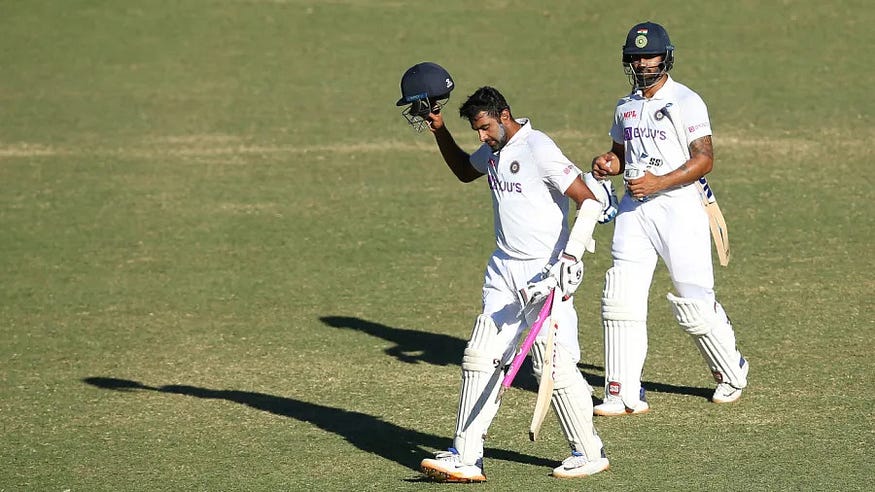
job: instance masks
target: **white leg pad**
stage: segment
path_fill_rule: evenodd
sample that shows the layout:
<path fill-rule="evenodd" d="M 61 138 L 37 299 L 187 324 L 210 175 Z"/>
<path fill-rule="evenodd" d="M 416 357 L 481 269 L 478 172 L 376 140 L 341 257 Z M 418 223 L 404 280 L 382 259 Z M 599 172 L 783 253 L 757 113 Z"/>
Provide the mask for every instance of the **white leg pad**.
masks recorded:
<path fill-rule="evenodd" d="M 459 408 L 454 439 L 454 447 L 460 452 L 462 463 L 466 465 L 474 465 L 483 455 L 484 440 L 488 429 L 498 410 L 496 398 L 504 372 L 501 362 L 504 349 L 498 336 L 498 329 L 490 316 L 480 315 L 477 319 L 470 339 L 464 352 L 462 367 L 462 379 Z"/>
<path fill-rule="evenodd" d="M 642 288 L 633 273 L 617 267 L 607 270 L 602 302 L 602 316 L 605 340 L 605 397 L 612 396 L 621 398 L 627 408 L 637 408 L 640 400 L 641 378 L 648 348 L 646 323 L 647 313 L 646 287 Z"/>
<path fill-rule="evenodd" d="M 692 336 L 695 343 L 709 367 L 715 380 L 719 383 L 726 383 L 740 389 L 747 387 L 746 371 L 744 369 L 744 360 L 736 347 L 736 341 L 734 331 L 717 303 L 711 303 L 701 300 L 677 297 L 670 293 L 667 297 L 678 322 L 685 331 Z"/>
<path fill-rule="evenodd" d="M 605 457 L 602 442 L 594 428 L 593 421 L 592 389 L 580 373 L 570 352 L 558 343 L 554 347 L 553 357 L 554 377 L 554 386 L 551 402 L 562 429 L 572 449 L 582 453 L 590 460 Z M 533 364 L 540 357 L 542 361 L 546 343 L 540 340 L 533 345 Z"/>

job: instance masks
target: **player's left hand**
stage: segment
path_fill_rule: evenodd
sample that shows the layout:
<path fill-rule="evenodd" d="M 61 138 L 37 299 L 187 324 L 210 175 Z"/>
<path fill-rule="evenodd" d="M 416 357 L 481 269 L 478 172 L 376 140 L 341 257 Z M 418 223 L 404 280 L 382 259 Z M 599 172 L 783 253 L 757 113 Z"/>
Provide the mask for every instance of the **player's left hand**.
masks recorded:
<path fill-rule="evenodd" d="M 626 181 L 626 188 L 628 193 L 635 199 L 641 200 L 662 190 L 660 183 L 660 177 L 653 174 L 648 171 L 645 171 L 642 177 Z"/>
<path fill-rule="evenodd" d="M 572 296 L 579 286 L 582 281 L 584 273 L 584 266 L 582 261 L 567 253 L 563 252 L 560 256 L 557 262 L 550 267 L 547 275 L 553 277 L 557 283 L 557 288 L 561 292 L 563 300 L 567 300 Z"/>

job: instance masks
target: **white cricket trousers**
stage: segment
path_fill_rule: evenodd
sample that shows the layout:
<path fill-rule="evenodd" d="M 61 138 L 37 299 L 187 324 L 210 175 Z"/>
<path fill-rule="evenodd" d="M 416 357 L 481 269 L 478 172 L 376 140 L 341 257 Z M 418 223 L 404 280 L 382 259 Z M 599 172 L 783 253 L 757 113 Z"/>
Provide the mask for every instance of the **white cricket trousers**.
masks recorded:
<path fill-rule="evenodd" d="M 483 297 L 483 306 L 482 313 L 491 317 L 499 329 L 500 339 L 504 346 L 503 364 L 508 364 L 512 359 L 517 345 L 525 331 L 536 319 L 542 303 L 531 306 L 520 313 L 522 306 L 519 291 L 531 281 L 540 279 L 540 274 L 549 260 L 524 260 L 512 259 L 499 250 L 495 251 L 486 268 L 482 293 Z M 563 302 L 560 295 L 554 299 L 552 316 L 559 326 L 556 336 L 556 342 L 562 345 L 572 356 L 576 364 L 580 359 L 580 349 L 578 337 L 578 318 L 573 303 L 573 297 Z M 538 335 L 540 339 L 546 336 L 545 331 Z"/>
<path fill-rule="evenodd" d="M 697 299 L 711 302 L 715 301 L 710 230 L 707 215 L 695 187 L 689 185 L 642 202 L 626 194 L 621 201 L 616 221 L 612 245 L 613 265 L 627 271 L 635 272 L 635 283 L 626 287 L 633 290 L 635 295 L 629 296 L 645 304 L 640 308 L 646 311 L 647 296 L 658 257 L 663 259 L 679 296 L 684 298 Z"/>

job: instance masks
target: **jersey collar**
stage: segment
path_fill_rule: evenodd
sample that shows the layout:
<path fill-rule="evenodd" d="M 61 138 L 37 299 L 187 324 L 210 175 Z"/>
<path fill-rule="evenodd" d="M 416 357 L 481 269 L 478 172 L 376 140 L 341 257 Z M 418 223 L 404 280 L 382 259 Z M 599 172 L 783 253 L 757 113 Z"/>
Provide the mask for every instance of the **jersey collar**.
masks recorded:
<path fill-rule="evenodd" d="M 515 142 L 524 141 L 529 133 L 532 131 L 530 120 L 527 118 L 518 118 L 514 120 L 522 126 L 507 143 L 504 147 L 504 149 L 514 144 Z"/>
<path fill-rule="evenodd" d="M 670 74 L 667 74 L 667 78 L 663 86 L 649 99 L 654 100 L 667 99 L 671 97 L 675 90 L 676 82 L 672 78 Z M 634 90 L 634 95 L 639 99 L 644 99 L 643 90 Z"/>

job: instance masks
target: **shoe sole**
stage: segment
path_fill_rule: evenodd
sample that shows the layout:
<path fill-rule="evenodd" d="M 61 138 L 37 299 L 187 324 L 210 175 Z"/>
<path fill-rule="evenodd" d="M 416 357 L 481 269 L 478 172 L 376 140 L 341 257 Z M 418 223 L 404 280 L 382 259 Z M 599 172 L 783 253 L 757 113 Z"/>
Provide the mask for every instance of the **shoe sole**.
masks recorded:
<path fill-rule="evenodd" d="M 609 469 L 611 465 L 607 464 L 605 467 L 590 473 L 586 474 L 575 475 L 571 474 L 558 474 L 555 472 L 551 473 L 553 477 L 561 479 L 584 478 L 589 477 L 593 475 Z"/>
<path fill-rule="evenodd" d="M 739 400 L 741 396 L 742 391 L 738 391 L 729 398 L 716 398 L 712 397 L 712 402 L 716 404 L 724 404 L 733 403 Z"/>
<path fill-rule="evenodd" d="M 649 407 L 645 409 L 634 410 L 626 409 L 621 412 L 614 412 L 596 409 L 594 409 L 593 414 L 597 416 L 603 416 L 607 417 L 616 416 L 632 415 L 648 413 L 651 409 Z"/>
<path fill-rule="evenodd" d="M 486 477 L 482 475 L 479 475 L 471 477 L 466 477 L 449 473 L 445 471 L 422 465 L 420 468 L 421 472 L 434 481 L 444 483 L 480 483 L 486 481 Z"/>

